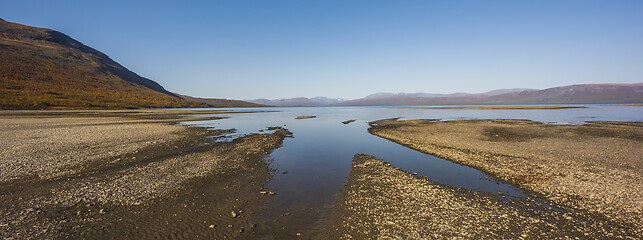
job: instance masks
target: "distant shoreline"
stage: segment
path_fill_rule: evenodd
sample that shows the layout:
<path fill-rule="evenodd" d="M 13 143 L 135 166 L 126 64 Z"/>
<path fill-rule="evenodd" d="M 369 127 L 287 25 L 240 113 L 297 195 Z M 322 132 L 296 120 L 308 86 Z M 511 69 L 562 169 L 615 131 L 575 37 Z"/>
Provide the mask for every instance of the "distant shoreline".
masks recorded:
<path fill-rule="evenodd" d="M 558 109 L 581 108 L 588 108 L 585 106 L 553 106 L 539 105 L 534 106 L 464 106 L 442 107 L 399 107 L 405 109 L 473 109 L 494 110 L 505 110 L 528 109 Z"/>
<path fill-rule="evenodd" d="M 631 104 L 622 104 L 606 105 L 609 106 L 643 106 L 643 103 L 635 103 Z"/>

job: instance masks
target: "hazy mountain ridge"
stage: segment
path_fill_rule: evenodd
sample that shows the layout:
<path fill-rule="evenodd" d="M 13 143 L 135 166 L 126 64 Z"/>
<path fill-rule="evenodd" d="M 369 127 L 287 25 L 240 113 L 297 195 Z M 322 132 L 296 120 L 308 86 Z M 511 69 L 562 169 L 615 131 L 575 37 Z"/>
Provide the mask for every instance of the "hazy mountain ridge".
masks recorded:
<path fill-rule="evenodd" d="M 633 84 L 590 84 L 574 85 L 550 88 L 541 90 L 520 88 L 495 90 L 483 93 L 459 93 L 445 94 L 423 93 L 392 93 L 382 92 L 369 95 L 363 98 L 351 100 L 333 99 L 333 101 L 314 101 L 313 99 L 326 99 L 330 98 L 319 97 L 311 99 L 305 98 L 300 98 L 269 100 L 265 99 L 250 100 L 250 102 L 276 106 L 393 106 L 416 105 L 464 105 L 487 104 L 537 104 L 560 103 L 618 103 L 643 102 L 643 82 Z"/>
<path fill-rule="evenodd" d="M 269 99 L 265 99 L 245 100 L 248 102 L 259 104 L 272 106 L 287 107 L 294 107 L 317 106 L 330 106 L 339 104 L 343 102 L 344 100 L 340 98 L 316 97 L 310 98 L 300 97 L 295 98 L 285 99 L 275 99 L 271 100 Z"/>
<path fill-rule="evenodd" d="M 460 93 L 443 95 L 432 97 L 423 97 L 416 95 L 409 95 L 399 94 L 394 97 L 373 99 L 365 98 L 342 102 L 341 105 L 368 105 L 450 105 L 481 104 L 537 104 L 560 103 L 612 103 L 643 102 L 643 83 L 635 84 L 592 84 L 574 85 L 551 88 L 541 90 L 527 89 L 503 89 L 477 94 L 466 94 Z"/>
<path fill-rule="evenodd" d="M 643 102 L 643 83 L 635 83 L 633 84 L 586 84 L 557 87 L 536 91 L 527 91 L 519 93 L 509 93 L 500 95 L 495 99 L 488 99 L 496 102 L 509 101 L 519 103 L 616 103 Z"/>
<path fill-rule="evenodd" d="M 377 93 L 369 95 L 361 99 L 378 99 L 396 97 L 405 97 L 426 98 L 449 97 L 479 96 L 492 96 L 499 95 L 507 93 L 527 91 L 532 91 L 536 89 L 517 88 L 512 89 L 500 89 L 482 93 L 455 93 L 447 94 L 425 93 L 393 93 L 385 92 Z"/>
<path fill-rule="evenodd" d="M 463 93 L 442 94 L 428 93 L 397 93 L 383 92 L 375 93 L 359 99 L 347 100 L 340 98 L 317 97 L 311 98 L 300 97 L 287 99 L 263 99 L 247 100 L 245 101 L 261 104 L 275 106 L 326 106 L 347 105 L 364 103 L 368 102 L 373 103 L 382 103 L 379 105 L 391 105 L 390 103 L 404 99 L 418 99 L 431 98 L 446 97 L 469 96 L 491 96 L 511 92 L 531 90 L 533 89 L 503 89 L 477 94 Z"/>

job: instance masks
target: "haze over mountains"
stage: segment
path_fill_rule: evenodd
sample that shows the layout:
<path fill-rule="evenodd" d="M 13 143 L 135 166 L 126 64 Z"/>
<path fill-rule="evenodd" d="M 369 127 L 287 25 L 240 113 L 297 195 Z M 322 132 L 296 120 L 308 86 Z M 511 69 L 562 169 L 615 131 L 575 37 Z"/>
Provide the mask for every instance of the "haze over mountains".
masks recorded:
<path fill-rule="evenodd" d="M 418 105 L 464 105 L 487 104 L 544 104 L 567 103 L 622 103 L 643 102 L 643 82 L 633 84 L 593 84 L 573 85 L 540 90 L 519 88 L 515 89 L 503 89 L 477 94 L 462 93 L 444 94 L 420 93 L 377 93 L 358 99 L 351 100 L 335 99 L 325 97 L 281 99 L 274 100 L 260 99 L 247 101 L 266 105 L 279 106 L 395 106 Z"/>
<path fill-rule="evenodd" d="M 331 106 L 340 104 L 345 101 L 340 98 L 333 98 L 323 97 L 318 97 L 308 98 L 302 97 L 286 99 L 273 99 L 275 100 L 263 99 L 247 100 L 245 101 L 264 105 L 284 107 L 290 107 L 313 106 Z"/>

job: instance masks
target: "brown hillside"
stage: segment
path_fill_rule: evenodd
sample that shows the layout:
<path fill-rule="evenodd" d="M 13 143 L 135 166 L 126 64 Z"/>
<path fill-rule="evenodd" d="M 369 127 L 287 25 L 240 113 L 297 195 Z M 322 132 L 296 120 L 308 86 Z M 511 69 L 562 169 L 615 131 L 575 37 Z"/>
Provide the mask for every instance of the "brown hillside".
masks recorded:
<path fill-rule="evenodd" d="M 184 107 L 208 107 L 209 105 L 183 99 L 167 91 L 156 82 L 139 76 L 112 60 L 108 56 L 73 39 L 62 33 L 48 29 L 32 27 L 0 20 L 0 109 L 44 109 L 67 108 L 149 108 Z"/>

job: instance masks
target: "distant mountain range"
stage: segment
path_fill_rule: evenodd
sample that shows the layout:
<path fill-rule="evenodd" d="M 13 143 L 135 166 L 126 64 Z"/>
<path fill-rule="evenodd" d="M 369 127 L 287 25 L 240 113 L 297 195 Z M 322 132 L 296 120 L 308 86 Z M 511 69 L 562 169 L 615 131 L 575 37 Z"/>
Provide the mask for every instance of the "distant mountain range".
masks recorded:
<path fill-rule="evenodd" d="M 477 94 L 463 93 L 443 94 L 421 93 L 376 93 L 359 99 L 349 100 L 325 98 L 326 97 L 281 99 L 275 100 L 260 99 L 247 101 L 274 106 L 395 106 L 418 105 L 465 105 L 488 104 L 544 104 L 567 103 L 618 103 L 643 102 L 643 82 L 633 84 L 592 84 L 574 85 L 544 89 L 542 90 L 517 88 L 513 89 L 503 89 Z"/>
<path fill-rule="evenodd" d="M 219 99 L 189 99 L 168 91 L 156 82 L 140 76 L 117 63 L 104 54 L 73 39 L 65 34 L 49 29 L 32 27 L 6 21 L 0 19 L 0 109 L 41 109 L 82 108 L 150 108 L 236 106 L 257 105 L 238 101 L 231 101 Z"/>
<path fill-rule="evenodd" d="M 275 100 L 263 99 L 247 100 L 245 101 L 269 106 L 290 107 L 295 107 L 316 106 L 329 106 L 338 105 L 344 102 L 344 100 L 339 98 L 335 98 L 319 97 L 310 98 L 298 97 L 299 98 L 281 99 L 273 99 Z"/>

